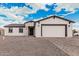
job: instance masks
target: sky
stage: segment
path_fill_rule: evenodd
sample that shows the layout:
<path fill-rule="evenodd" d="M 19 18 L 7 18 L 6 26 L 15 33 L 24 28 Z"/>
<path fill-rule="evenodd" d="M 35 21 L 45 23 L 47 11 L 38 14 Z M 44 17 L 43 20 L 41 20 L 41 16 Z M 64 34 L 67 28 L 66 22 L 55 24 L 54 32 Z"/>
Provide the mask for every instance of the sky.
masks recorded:
<path fill-rule="evenodd" d="M 73 24 L 73 28 L 75 29 L 79 29 L 79 3 L 0 3 L 0 27 L 2 27 L 8 24 L 16 23 L 19 24 L 23 24 L 25 22 L 33 20 L 36 21 L 34 20 L 39 20 L 43 18 L 45 18 L 52 15 L 56 15 L 61 17 L 77 22 Z"/>

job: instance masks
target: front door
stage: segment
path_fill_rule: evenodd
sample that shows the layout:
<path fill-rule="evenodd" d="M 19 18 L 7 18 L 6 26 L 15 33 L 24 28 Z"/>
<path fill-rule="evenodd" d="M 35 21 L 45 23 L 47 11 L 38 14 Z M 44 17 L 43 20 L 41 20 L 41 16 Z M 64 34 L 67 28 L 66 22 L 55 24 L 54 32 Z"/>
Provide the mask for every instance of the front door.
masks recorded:
<path fill-rule="evenodd" d="M 30 26 L 29 28 L 28 26 L 28 35 L 30 36 L 34 36 L 34 27 Z"/>

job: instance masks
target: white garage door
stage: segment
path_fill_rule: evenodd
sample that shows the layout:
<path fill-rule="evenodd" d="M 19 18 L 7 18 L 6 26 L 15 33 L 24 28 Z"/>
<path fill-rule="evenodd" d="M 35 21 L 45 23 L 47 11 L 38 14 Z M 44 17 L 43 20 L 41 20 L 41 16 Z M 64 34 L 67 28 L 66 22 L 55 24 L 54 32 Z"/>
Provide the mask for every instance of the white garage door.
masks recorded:
<path fill-rule="evenodd" d="M 65 37 L 65 26 L 42 26 L 42 36 L 45 37 Z"/>

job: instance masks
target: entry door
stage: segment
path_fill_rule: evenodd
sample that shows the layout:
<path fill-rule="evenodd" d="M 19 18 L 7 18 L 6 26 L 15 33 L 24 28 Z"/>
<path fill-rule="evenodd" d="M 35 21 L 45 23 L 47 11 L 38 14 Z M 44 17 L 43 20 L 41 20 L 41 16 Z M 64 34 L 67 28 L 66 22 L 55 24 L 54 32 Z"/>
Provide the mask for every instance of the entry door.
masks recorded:
<path fill-rule="evenodd" d="M 45 37 L 65 37 L 65 26 L 42 26 L 42 36 Z"/>
<path fill-rule="evenodd" d="M 28 27 L 28 32 L 29 30 L 28 34 L 31 36 L 35 35 L 34 34 L 34 27 Z"/>

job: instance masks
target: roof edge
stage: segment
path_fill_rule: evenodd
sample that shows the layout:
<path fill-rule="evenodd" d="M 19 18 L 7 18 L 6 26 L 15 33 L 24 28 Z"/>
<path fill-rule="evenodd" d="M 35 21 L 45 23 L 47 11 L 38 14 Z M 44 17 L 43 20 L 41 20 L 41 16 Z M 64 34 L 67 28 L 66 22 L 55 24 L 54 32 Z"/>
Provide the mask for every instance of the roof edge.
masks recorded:
<path fill-rule="evenodd" d="M 35 21 L 30 21 L 23 23 L 25 24 L 26 23 L 33 22 L 37 22 L 45 20 L 49 18 L 54 17 L 55 18 L 56 17 L 61 19 L 67 21 L 74 23 L 76 22 L 68 19 L 65 19 L 65 18 L 54 15 L 53 16 L 49 16 L 39 20 Z"/>
<path fill-rule="evenodd" d="M 25 27 L 25 25 L 23 24 L 9 24 L 7 25 L 3 26 L 5 27 Z M 23 26 L 20 26 L 21 25 Z"/>
<path fill-rule="evenodd" d="M 42 21 L 52 17 L 56 18 L 55 17 L 65 20 L 66 21 L 68 21 L 74 23 L 76 22 L 68 19 L 65 19 L 65 18 L 53 15 L 54 16 L 50 16 L 39 20 L 35 21 L 36 22 Z"/>

